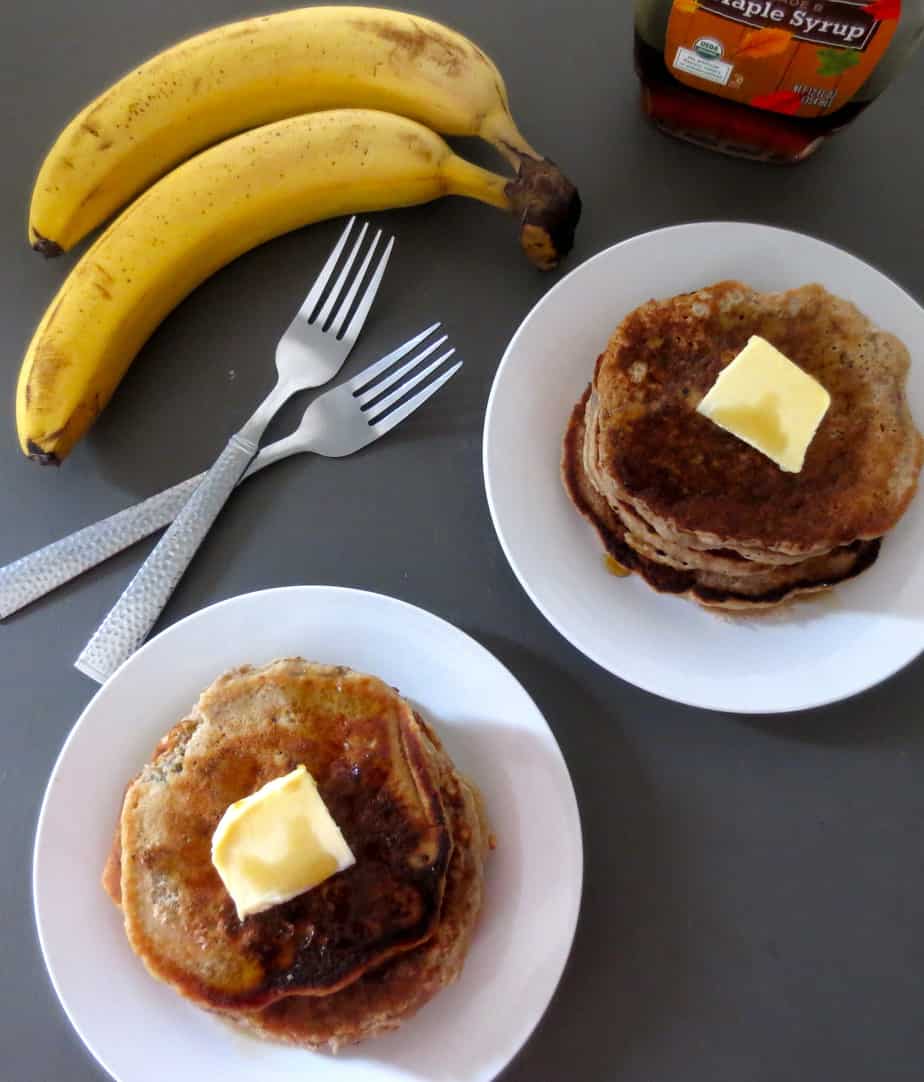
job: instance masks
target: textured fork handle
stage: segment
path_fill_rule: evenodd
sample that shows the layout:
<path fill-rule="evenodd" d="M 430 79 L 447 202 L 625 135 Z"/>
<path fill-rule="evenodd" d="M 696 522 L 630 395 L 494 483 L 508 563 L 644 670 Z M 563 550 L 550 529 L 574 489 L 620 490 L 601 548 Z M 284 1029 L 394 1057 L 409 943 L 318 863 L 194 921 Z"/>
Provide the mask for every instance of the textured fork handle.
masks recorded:
<path fill-rule="evenodd" d="M 215 519 L 255 453 L 256 445 L 238 435 L 233 436 L 215 463 L 88 643 L 75 664 L 78 669 L 99 682 L 104 682 L 142 643 L 158 618 Z"/>
<path fill-rule="evenodd" d="M 185 504 L 207 474 L 203 473 L 29 554 L 0 569 L 0 619 L 4 619 L 20 609 L 109 558 L 169 524 Z"/>
<path fill-rule="evenodd" d="M 29 554 L 0 568 L 0 621 L 146 537 L 169 525 L 208 473 L 204 472 Z M 244 480 L 265 467 L 305 449 L 302 443 L 290 437 L 265 447 L 252 462 L 240 480 Z"/>

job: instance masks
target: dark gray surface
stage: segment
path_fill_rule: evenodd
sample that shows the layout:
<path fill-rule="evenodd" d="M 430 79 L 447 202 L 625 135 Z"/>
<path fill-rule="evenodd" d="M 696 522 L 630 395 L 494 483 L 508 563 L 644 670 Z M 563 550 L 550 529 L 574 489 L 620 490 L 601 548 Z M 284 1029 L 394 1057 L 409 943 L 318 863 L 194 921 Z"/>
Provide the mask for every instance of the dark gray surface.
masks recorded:
<path fill-rule="evenodd" d="M 339 463 L 299 458 L 280 465 L 233 498 L 167 610 L 161 626 L 222 598 L 283 583 L 336 583 L 394 594 L 453 621 L 492 649 L 531 691 L 562 744 L 578 794 L 586 836 L 585 898 L 575 949 L 556 999 L 533 1039 L 504 1076 L 505 1082 L 613 1079 L 619 1082 L 781 1082 L 921 1079 L 924 896 L 922 662 L 865 696 L 821 711 L 778 719 L 735 718 L 682 708 L 638 692 L 585 660 L 549 627 L 519 588 L 496 542 L 482 491 L 481 419 L 497 361 L 516 326 L 556 277 L 532 272 L 518 252 L 510 222 L 486 207 L 448 201 L 383 217 L 400 243 L 354 368 L 428 319 L 443 318 L 468 366 L 427 411 L 373 451 Z M 564 164 L 585 196 L 585 215 L 570 266 L 633 232 L 693 219 L 746 218 L 808 231 L 862 255 L 924 299 L 920 201 L 924 175 L 920 122 L 924 69 L 921 59 L 880 104 L 811 162 L 789 171 L 722 159 L 664 138 L 646 126 L 636 109 L 627 0 L 549 3 L 429 0 L 425 13 L 458 24 L 493 55 L 506 75 L 518 120 L 530 140 Z M 94 432 L 59 472 L 38 469 L 17 452 L 11 406 L 0 429 L 0 564 L 204 468 L 270 381 L 271 349 L 340 226 L 329 222 L 289 236 L 247 256 L 206 284 L 157 331 Z M 34 825 L 47 776 L 67 732 L 95 689 L 71 664 L 143 555 L 145 543 L 0 627 L 3 738 L 0 756 L 0 1077 L 8 1082 L 97 1082 L 104 1077 L 70 1029 L 44 973 L 31 916 L 30 873 Z M 278 5 L 208 0 L 187 3 L 33 0 L 5 7 L 0 45 L 0 114 L 6 149 L 0 180 L 2 386 L 10 404 L 21 353 L 48 299 L 73 261 L 44 262 L 25 247 L 26 209 L 34 171 L 49 142 L 78 106 L 127 68 L 176 38 L 221 21 Z"/>

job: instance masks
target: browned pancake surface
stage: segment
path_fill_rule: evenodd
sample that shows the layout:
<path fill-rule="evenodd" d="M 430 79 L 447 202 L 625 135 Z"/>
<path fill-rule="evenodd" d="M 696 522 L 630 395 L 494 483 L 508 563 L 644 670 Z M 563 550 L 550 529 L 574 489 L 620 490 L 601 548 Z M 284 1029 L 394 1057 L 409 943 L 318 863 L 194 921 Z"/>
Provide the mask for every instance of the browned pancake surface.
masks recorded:
<path fill-rule="evenodd" d="M 903 388 L 910 358 L 901 341 L 873 326 L 856 307 L 813 284 L 781 294 L 760 294 L 737 282 L 723 282 L 693 294 L 644 304 L 623 321 L 598 362 L 594 385 L 601 404 L 599 462 L 617 491 L 656 517 L 714 546 L 750 546 L 807 555 L 886 533 L 903 513 L 915 490 L 922 459 L 922 442 L 908 411 Z M 696 406 L 752 335 L 761 335 L 822 383 L 832 396 L 831 406 L 809 448 L 801 474 L 784 473 L 771 460 L 696 412 Z"/>
<path fill-rule="evenodd" d="M 202 696 L 192 715 L 171 731 L 126 794 L 121 820 L 120 892 L 129 942 L 153 973 L 196 1002 L 219 1008 L 257 1008 L 293 993 L 322 996 L 348 985 L 371 967 L 428 939 L 437 925 L 452 844 L 439 791 L 433 747 L 409 706 L 381 680 L 347 670 L 290 659 L 257 669 L 247 667 L 222 676 Z M 241 921 L 210 860 L 211 837 L 226 807 L 304 762 L 357 859 L 356 865 L 286 903 Z"/>
<path fill-rule="evenodd" d="M 432 937 L 426 942 L 368 972 L 348 987 L 327 997 L 289 996 L 256 1013 L 236 1013 L 230 1020 L 258 1036 L 311 1048 L 338 1048 L 396 1028 L 459 976 L 482 904 L 485 856 L 488 848 L 488 833 L 477 791 L 454 771 L 447 757 L 443 757 L 443 773 L 440 785 L 453 836 L 453 848 L 439 922 Z"/>
<path fill-rule="evenodd" d="M 879 540 L 855 542 L 834 552 L 809 559 L 798 565 L 784 565 L 738 576 L 694 570 L 679 569 L 646 557 L 627 543 L 625 523 L 588 479 L 584 466 L 585 412 L 591 390 L 590 385 L 572 412 L 563 442 L 562 475 L 566 490 L 577 508 L 593 525 L 607 551 L 622 566 L 637 573 L 656 591 L 687 596 L 705 605 L 732 610 L 756 610 L 776 605 L 798 594 L 819 591 L 858 574 L 874 562 L 879 550 Z"/>

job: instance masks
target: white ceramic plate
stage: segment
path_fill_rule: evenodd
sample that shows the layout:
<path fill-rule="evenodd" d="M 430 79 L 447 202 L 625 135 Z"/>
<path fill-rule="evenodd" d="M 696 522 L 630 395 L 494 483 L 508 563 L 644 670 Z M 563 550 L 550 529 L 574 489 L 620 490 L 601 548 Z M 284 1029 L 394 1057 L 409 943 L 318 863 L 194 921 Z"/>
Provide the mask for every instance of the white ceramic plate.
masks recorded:
<path fill-rule="evenodd" d="M 484 482 L 496 531 L 510 564 L 530 598 L 565 638 L 604 668 L 643 689 L 692 706 L 746 713 L 781 712 L 813 707 L 852 695 L 881 681 L 914 659 L 924 646 L 924 496 L 919 496 L 894 532 L 885 540 L 879 560 L 868 572 L 827 594 L 752 620 L 712 615 L 687 600 L 657 595 L 637 578 L 617 580 L 604 569 L 598 537 L 568 502 L 559 478 L 560 442 L 570 411 L 591 378 L 594 362 L 618 323 L 630 310 L 653 297 L 668 297 L 726 279 L 739 279 L 760 290 L 782 290 L 815 281 L 855 303 L 880 326 L 898 335 L 913 353 L 908 393 L 919 426 L 924 422 L 924 312 L 907 293 L 867 264 L 823 242 L 784 230 L 744 223 L 695 223 L 637 236 L 602 252 L 568 275 L 537 304 L 514 336 L 499 367 L 487 409 L 484 439 Z"/>
<path fill-rule="evenodd" d="M 568 772 L 552 733 L 524 689 L 491 654 L 458 629 L 415 607 L 381 595 L 321 586 L 278 589 L 239 597 L 204 610 L 171 627 L 140 650 L 97 693 L 70 734 L 52 774 L 39 818 L 34 861 L 34 901 L 41 946 L 55 989 L 75 1029 L 101 1065 L 119 1082 L 399 1082 L 487 1082 L 499 1073 L 528 1038 L 551 999 L 569 953 L 578 915 L 582 878 L 582 843 L 577 805 Z M 398 1031 L 332 1056 L 276 1046 L 239 1036 L 150 977 L 127 945 L 119 914 L 99 885 L 125 785 L 147 759 L 161 734 L 186 712 L 204 687 L 229 667 L 294 655 L 371 672 L 398 687 L 434 724 L 456 764 L 481 787 L 499 845 L 488 861 L 485 909 L 461 978 Z"/>

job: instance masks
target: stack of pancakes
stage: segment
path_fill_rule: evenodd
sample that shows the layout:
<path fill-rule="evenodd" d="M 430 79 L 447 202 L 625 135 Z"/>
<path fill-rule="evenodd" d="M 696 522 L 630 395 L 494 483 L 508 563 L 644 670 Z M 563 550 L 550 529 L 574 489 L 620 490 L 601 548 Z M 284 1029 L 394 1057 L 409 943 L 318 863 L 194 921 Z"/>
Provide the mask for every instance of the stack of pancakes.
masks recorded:
<path fill-rule="evenodd" d="M 188 999 L 259 1036 L 316 1049 L 338 1047 L 395 1028 L 459 975 L 481 905 L 488 834 L 478 791 L 458 774 L 435 734 L 395 691 L 373 676 L 288 658 L 260 668 L 244 667 L 222 676 L 204 692 L 194 710 L 162 739 L 152 759 L 128 788 L 103 883 L 122 910 L 128 941 L 150 972 Z M 241 920 L 210 859 L 211 837 L 226 807 L 304 763 L 357 860 L 353 866 L 290 901 Z"/>
<path fill-rule="evenodd" d="M 706 606 L 732 610 L 766 609 L 800 594 L 824 590 L 865 570 L 876 560 L 882 536 L 897 523 L 915 492 L 924 446 L 904 398 L 909 353 L 898 339 L 876 327 L 852 304 L 813 284 L 784 293 L 762 294 L 732 280 L 664 301 L 650 301 L 628 315 L 617 329 L 597 363 L 593 381 L 573 411 L 565 436 L 562 467 L 566 489 L 578 509 L 595 527 L 611 557 L 659 591 L 686 596 Z M 809 447 L 801 473 L 784 473 L 772 460 L 695 411 L 699 403 L 753 334 L 763 337 L 821 383 L 831 395 L 831 405 Z"/>

